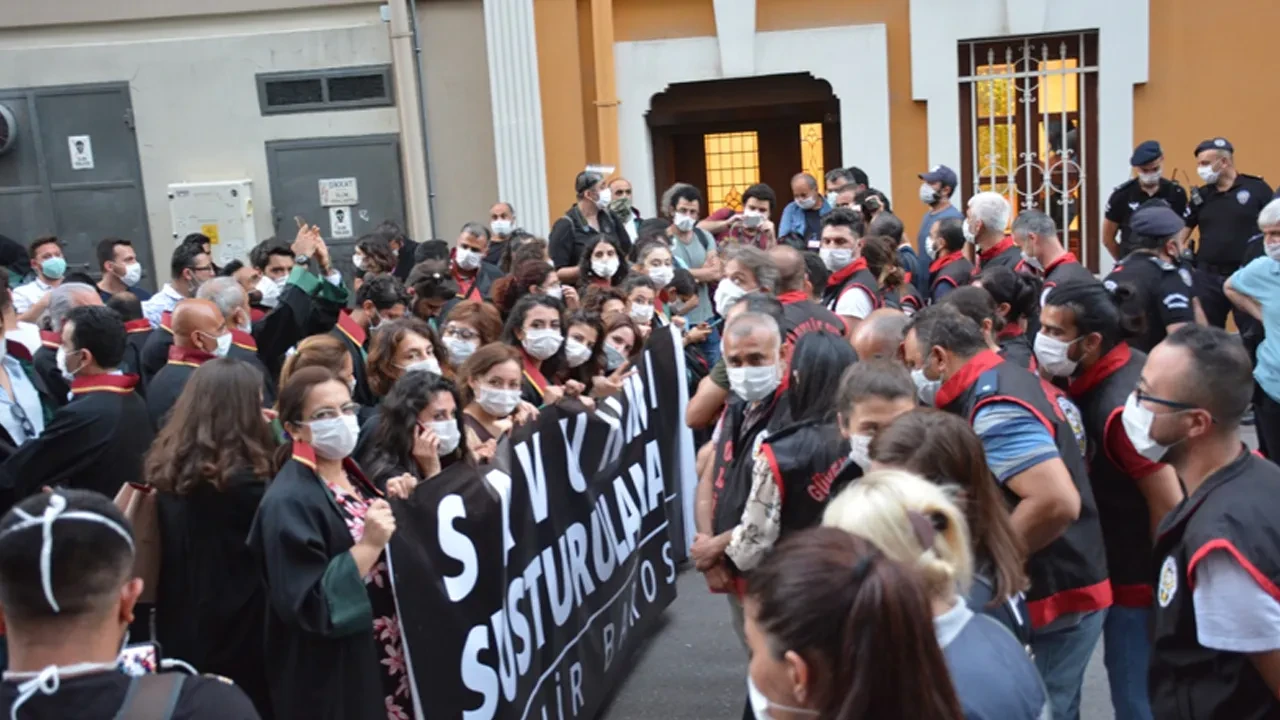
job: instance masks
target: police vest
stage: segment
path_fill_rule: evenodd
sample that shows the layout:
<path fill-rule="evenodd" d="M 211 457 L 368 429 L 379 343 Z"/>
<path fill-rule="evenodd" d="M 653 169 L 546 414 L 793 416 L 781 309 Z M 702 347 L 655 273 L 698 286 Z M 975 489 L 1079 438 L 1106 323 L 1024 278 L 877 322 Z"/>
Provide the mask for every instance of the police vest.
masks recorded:
<path fill-rule="evenodd" d="M 843 336 L 847 335 L 847 326 L 843 319 L 818 303 L 812 302 L 801 291 L 780 295 L 779 299 L 783 304 L 783 334 L 787 342 L 793 344 L 802 336 L 811 332 L 823 331 Z"/>
<path fill-rule="evenodd" d="M 996 341 L 1000 348 L 999 353 L 1002 358 L 1026 369 L 1036 372 L 1038 367 L 1031 341 L 1021 325 L 1015 323 L 1009 325 L 997 335 Z"/>
<path fill-rule="evenodd" d="M 1015 243 L 1012 237 L 1006 236 L 1002 241 L 993 246 L 986 251 L 979 253 L 978 260 L 977 272 L 996 266 L 1005 266 L 1016 272 L 1025 270 L 1026 266 L 1021 251 Z"/>
<path fill-rule="evenodd" d="M 930 289 L 931 293 L 936 293 L 938 287 L 943 284 L 949 285 L 953 288 L 965 286 L 971 282 L 974 271 L 974 266 L 963 254 L 963 250 L 958 250 L 934 261 L 930 266 L 930 274 L 931 280 Z"/>
<path fill-rule="evenodd" d="M 766 432 L 787 425 L 789 414 L 786 409 L 785 391 L 780 387 L 765 409 L 751 421 L 747 422 L 747 403 L 734 394 L 725 409 L 717 445 L 713 473 L 713 533 L 718 535 L 739 525 L 750 490 L 754 460 L 752 451 L 757 437 Z"/>
<path fill-rule="evenodd" d="M 1087 436 L 1091 439 L 1088 455 L 1089 474 L 1097 505 L 1107 553 L 1107 564 L 1116 604 L 1134 608 L 1149 608 L 1151 603 L 1151 547 L 1148 506 L 1134 479 L 1117 466 L 1106 447 L 1108 427 L 1121 422 L 1121 413 L 1129 396 L 1137 386 L 1146 357 L 1143 353 L 1134 351 L 1122 343 L 1103 356 L 1093 368 L 1071 385 L 1070 391 L 1082 413 Z"/>
<path fill-rule="evenodd" d="M 1194 567 L 1212 550 L 1228 552 L 1275 597 L 1280 580 L 1280 528 L 1275 523 L 1280 514 L 1280 468 L 1242 448 L 1239 458 L 1210 477 L 1162 521 L 1154 548 L 1153 572 L 1157 573 L 1149 682 L 1153 717 L 1183 720 L 1258 720 L 1280 718 L 1280 705 L 1246 655 L 1204 648 L 1198 640 L 1193 597 Z"/>
<path fill-rule="evenodd" d="M 835 484 L 847 460 L 850 448 L 848 440 L 843 438 L 835 423 L 812 420 L 782 428 L 762 443 L 761 452 L 768 462 L 782 495 L 781 535 L 817 525 L 829 498 L 838 492 L 851 477 L 846 475 L 840 478 L 840 485 Z"/>
<path fill-rule="evenodd" d="M 1044 424 L 1054 438 L 1060 456 L 1070 474 L 1081 500 L 1079 517 L 1062 535 L 1045 548 L 1030 556 L 1027 567 L 1031 582 L 1028 598 L 1033 627 L 1041 628 L 1062 614 L 1088 612 L 1107 608 L 1113 603 L 1107 571 L 1104 545 L 1095 502 L 1086 472 L 1083 425 L 1079 412 L 1063 394 L 1028 371 L 1004 360 L 993 351 L 984 351 L 969 361 L 956 376 L 945 383 L 937 398 L 938 407 L 971 421 L 981 407 L 993 402 L 1012 402 L 1029 410 Z M 1006 488 L 1006 496 L 1013 507 L 1020 499 Z"/>
<path fill-rule="evenodd" d="M 882 304 L 882 296 L 878 281 L 868 268 L 866 258 L 859 258 L 850 265 L 831 275 L 824 293 L 823 302 L 830 310 L 835 311 L 841 298 L 845 292 L 855 288 L 863 289 L 870 297 L 874 308 L 879 308 Z"/>
<path fill-rule="evenodd" d="M 919 294 L 911 284 L 905 282 L 896 289 L 884 292 L 883 303 L 885 307 L 899 310 L 910 315 L 923 308 L 924 304 Z"/>

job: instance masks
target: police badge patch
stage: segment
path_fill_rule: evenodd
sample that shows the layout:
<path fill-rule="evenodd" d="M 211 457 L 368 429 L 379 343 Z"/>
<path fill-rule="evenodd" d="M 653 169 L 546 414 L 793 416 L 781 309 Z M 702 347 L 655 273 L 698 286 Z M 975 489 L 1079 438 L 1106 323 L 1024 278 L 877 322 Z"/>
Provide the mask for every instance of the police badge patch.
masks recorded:
<path fill-rule="evenodd" d="M 1178 272 L 1180 277 L 1183 281 L 1187 287 L 1192 287 L 1193 283 L 1192 275 L 1188 269 L 1184 268 L 1179 268 Z"/>
<path fill-rule="evenodd" d="M 1243 205 L 1247 204 L 1250 198 L 1250 192 L 1246 189 L 1242 189 L 1236 193 L 1236 199 L 1238 200 L 1239 204 Z"/>
<path fill-rule="evenodd" d="M 1157 590 L 1157 597 L 1160 607 L 1167 608 L 1176 594 L 1178 587 L 1177 564 L 1173 556 L 1168 556 L 1162 565 Z"/>
<path fill-rule="evenodd" d="M 1086 456 L 1087 446 L 1087 437 L 1081 413 L 1077 407 L 1069 398 L 1059 395 L 1056 399 L 1058 406 L 1064 417 L 1068 421 L 1080 450 L 1082 458 Z"/>
<path fill-rule="evenodd" d="M 1136 202 L 1132 202 L 1128 203 L 1130 209 L 1132 210 L 1136 210 L 1140 207 L 1140 203 Z"/>

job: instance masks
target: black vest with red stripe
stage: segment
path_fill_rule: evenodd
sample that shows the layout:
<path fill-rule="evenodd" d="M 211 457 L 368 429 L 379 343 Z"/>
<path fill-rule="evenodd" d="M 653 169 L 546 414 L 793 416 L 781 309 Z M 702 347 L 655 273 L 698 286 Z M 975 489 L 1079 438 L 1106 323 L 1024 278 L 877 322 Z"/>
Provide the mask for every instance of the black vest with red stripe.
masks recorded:
<path fill-rule="evenodd" d="M 1005 266 L 1016 272 L 1029 270 L 1023 258 L 1021 249 L 1017 246 L 1012 237 L 1007 236 L 998 243 L 987 250 L 979 253 L 977 267 L 975 271 L 975 275 L 991 267 L 1000 266 Z"/>
<path fill-rule="evenodd" d="M 775 481 L 779 486 L 782 498 L 781 535 L 818 525 L 829 498 L 840 491 L 852 476 L 841 476 L 840 471 L 848 461 L 849 443 L 841 434 L 835 423 L 813 420 L 792 425 L 772 434 L 761 444 L 761 452 L 770 464 Z M 838 476 L 841 484 L 836 486 Z"/>
<path fill-rule="evenodd" d="M 971 281 L 975 270 L 972 262 L 965 258 L 962 250 L 958 250 L 938 258 L 930 266 L 930 292 L 935 293 L 940 285 L 949 285 L 953 288 L 967 286 Z"/>
<path fill-rule="evenodd" d="M 1066 396 L 1030 372 L 1001 358 L 993 351 L 982 351 L 944 385 L 937 398 L 938 407 L 972 421 L 980 407 L 993 402 L 1012 402 L 1029 410 L 1041 420 L 1053 436 L 1060 456 L 1071 476 L 1080 498 L 1080 515 L 1060 537 L 1028 558 L 1028 570 L 1031 582 L 1028 598 L 1033 627 L 1041 628 L 1063 614 L 1100 610 L 1111 605 L 1112 595 L 1108 579 L 1104 544 L 1096 506 L 1086 470 L 1083 428 L 1079 412 Z M 1006 496 L 1013 507 L 1020 499 L 1006 488 Z"/>
<path fill-rule="evenodd" d="M 823 298 L 823 302 L 830 310 L 835 311 L 841 298 L 845 292 L 857 288 L 864 290 L 870 297 L 874 308 L 880 308 L 882 304 L 882 296 L 878 281 L 868 268 L 866 259 L 860 257 L 848 266 L 832 274 L 829 279 Z"/>
<path fill-rule="evenodd" d="M 1152 572 L 1156 580 L 1149 686 L 1153 717 L 1183 720 L 1258 720 L 1280 718 L 1280 704 L 1247 655 L 1205 648 L 1199 643 L 1193 598 L 1195 566 L 1214 550 L 1229 553 L 1267 593 L 1280 602 L 1280 510 L 1280 468 L 1242 448 L 1240 457 L 1207 479 L 1189 498 L 1183 500 L 1161 523 L 1154 549 Z"/>
<path fill-rule="evenodd" d="M 1151 546 L 1148 504 L 1133 479 L 1117 465 L 1107 450 L 1108 429 L 1121 421 L 1121 413 L 1129 396 L 1137 386 L 1146 357 L 1142 352 L 1131 351 L 1123 342 L 1111 350 L 1068 388 L 1081 410 L 1087 435 L 1091 440 L 1089 450 L 1089 474 L 1097 505 L 1107 553 L 1107 563 L 1116 604 L 1136 608 L 1148 608 L 1151 603 Z"/>
<path fill-rule="evenodd" d="M 885 291 L 883 297 L 883 303 L 885 307 L 899 310 L 910 315 L 923 308 L 924 303 L 914 286 L 907 282 L 892 290 Z"/>
<path fill-rule="evenodd" d="M 745 423 L 747 403 L 734 394 L 726 406 L 715 452 L 715 462 L 713 470 L 713 534 L 719 534 L 728 531 L 740 524 L 752 481 L 751 473 L 754 462 L 753 451 L 756 439 L 761 433 L 782 427 L 789 422 L 785 391 L 780 388 L 769 402 L 773 404 L 763 411 L 753 422 Z"/>
<path fill-rule="evenodd" d="M 811 332 L 823 331 L 843 336 L 847 335 L 847 326 L 843 319 L 825 307 L 809 299 L 803 292 L 796 291 L 777 296 L 783 305 L 783 325 L 782 330 L 787 343 L 794 344 L 800 337 Z"/>
<path fill-rule="evenodd" d="M 1081 264 L 1073 253 L 1068 252 L 1046 267 L 1044 273 L 1044 288 L 1046 293 L 1055 286 L 1076 282 L 1100 282 L 1090 271 Z"/>

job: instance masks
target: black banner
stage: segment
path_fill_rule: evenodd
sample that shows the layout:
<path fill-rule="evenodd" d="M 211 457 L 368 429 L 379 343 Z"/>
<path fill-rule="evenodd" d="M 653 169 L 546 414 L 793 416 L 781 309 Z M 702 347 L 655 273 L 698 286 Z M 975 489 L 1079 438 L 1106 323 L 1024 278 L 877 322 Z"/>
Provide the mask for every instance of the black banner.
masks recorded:
<path fill-rule="evenodd" d="M 592 718 L 628 668 L 626 657 L 675 595 L 676 565 L 684 556 L 686 498 L 693 490 L 691 445 L 683 418 L 685 401 L 683 354 L 678 337 L 658 331 L 621 395 L 601 401 L 594 411 L 567 404 L 543 409 L 538 420 L 518 430 L 499 446 L 496 464 L 483 470 L 459 465 L 420 485 L 408 502 L 392 501 L 398 528 L 388 549 L 417 718 L 503 720 Z"/>

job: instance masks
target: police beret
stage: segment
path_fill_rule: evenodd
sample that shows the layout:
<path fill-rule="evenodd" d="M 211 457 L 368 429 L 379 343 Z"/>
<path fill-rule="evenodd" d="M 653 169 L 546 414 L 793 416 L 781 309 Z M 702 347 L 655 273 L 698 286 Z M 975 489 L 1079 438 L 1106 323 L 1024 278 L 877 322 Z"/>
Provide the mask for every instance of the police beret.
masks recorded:
<path fill-rule="evenodd" d="M 1138 167 L 1152 162 L 1160 158 L 1163 154 L 1162 150 L 1158 142 L 1154 140 L 1149 140 L 1143 142 L 1136 147 L 1131 157 L 1130 162 L 1131 166 Z"/>
<path fill-rule="evenodd" d="M 1232 144 L 1226 138 L 1219 137 L 1208 139 L 1203 141 L 1196 146 L 1195 155 L 1197 156 L 1206 150 L 1222 150 L 1230 152 L 1234 151 Z"/>
<path fill-rule="evenodd" d="M 1150 237 L 1168 237 L 1181 231 L 1185 226 L 1184 220 L 1163 200 L 1154 200 L 1148 202 L 1132 213 L 1129 223 L 1130 230 L 1134 233 Z"/>

